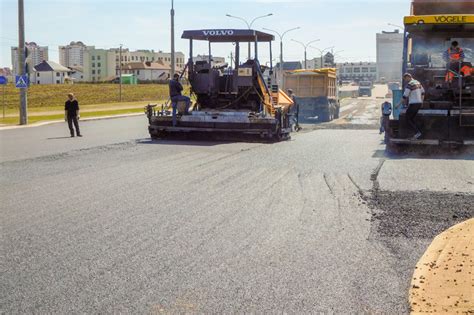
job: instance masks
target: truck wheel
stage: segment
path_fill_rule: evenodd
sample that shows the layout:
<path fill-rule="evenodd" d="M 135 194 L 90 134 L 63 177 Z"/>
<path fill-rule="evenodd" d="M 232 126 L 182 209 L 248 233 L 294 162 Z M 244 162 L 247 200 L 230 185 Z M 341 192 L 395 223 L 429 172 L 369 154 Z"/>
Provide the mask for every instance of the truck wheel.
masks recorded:
<path fill-rule="evenodd" d="M 386 144 L 386 152 L 393 155 L 397 155 L 403 152 L 402 147 L 400 144 L 391 143 L 389 139 Z"/>
<path fill-rule="evenodd" d="M 335 116 L 334 114 L 336 120 L 337 119 L 338 119 L 340 115 L 340 109 L 338 106 L 335 111 Z"/>

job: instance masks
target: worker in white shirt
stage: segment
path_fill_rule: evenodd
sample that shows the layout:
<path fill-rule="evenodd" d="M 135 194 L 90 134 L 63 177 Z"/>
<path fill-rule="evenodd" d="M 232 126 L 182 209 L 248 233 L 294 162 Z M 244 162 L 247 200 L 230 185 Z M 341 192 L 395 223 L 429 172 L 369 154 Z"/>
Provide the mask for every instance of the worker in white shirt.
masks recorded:
<path fill-rule="evenodd" d="M 422 135 L 421 131 L 415 121 L 416 116 L 423 103 L 425 92 L 423 87 L 420 82 L 414 79 L 411 74 L 405 72 L 403 78 L 407 84 L 404 92 L 402 101 L 397 105 L 397 109 L 403 103 L 408 107 L 406 112 L 406 116 L 408 123 L 416 132 L 412 139 L 419 139 Z"/>

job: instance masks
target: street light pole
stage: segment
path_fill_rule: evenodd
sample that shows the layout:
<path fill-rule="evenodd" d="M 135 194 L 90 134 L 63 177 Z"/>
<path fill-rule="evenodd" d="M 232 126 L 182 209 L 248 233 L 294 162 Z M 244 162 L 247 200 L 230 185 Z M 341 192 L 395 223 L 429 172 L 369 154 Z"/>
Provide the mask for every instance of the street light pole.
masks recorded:
<path fill-rule="evenodd" d="M 321 64 L 320 65 L 322 69 L 323 67 L 323 53 L 327 50 L 332 49 L 336 46 L 333 46 L 325 48 L 322 50 L 318 48 L 312 46 L 308 46 L 319 51 L 320 53 L 320 60 Z"/>
<path fill-rule="evenodd" d="M 25 64 L 25 52 L 26 54 L 25 45 L 25 36 L 24 13 L 24 0 L 18 0 L 18 12 L 19 34 L 18 61 L 19 75 L 23 77 L 26 73 Z M 27 87 L 23 88 L 20 88 L 20 122 L 19 120 L 20 125 L 25 125 L 28 123 L 27 102 Z"/>
<path fill-rule="evenodd" d="M 119 102 L 122 102 L 122 46 L 124 45 L 120 44 L 119 53 Z"/>
<path fill-rule="evenodd" d="M 272 16 L 273 14 L 274 13 L 270 13 L 268 14 L 256 17 L 249 23 L 247 20 L 241 17 L 235 16 L 228 14 L 226 14 L 227 17 L 234 18 L 242 21 L 246 24 L 248 29 L 250 30 L 254 22 L 259 19 L 266 17 Z M 249 41 L 248 46 L 248 59 L 252 58 L 251 57 L 251 44 Z"/>
<path fill-rule="evenodd" d="M 387 25 L 395 27 L 401 29 L 403 31 L 404 30 L 403 27 L 395 24 L 389 23 L 387 23 Z"/>
<path fill-rule="evenodd" d="M 300 44 L 304 47 L 304 68 L 307 69 L 307 47 L 311 44 L 315 42 L 321 41 L 318 39 L 311 41 L 307 43 L 306 44 L 300 41 L 299 41 L 292 39 L 291 40 Z"/>
<path fill-rule="evenodd" d="M 263 28 L 264 30 L 269 31 L 275 33 L 279 36 L 280 40 L 280 58 L 279 77 L 280 85 L 282 88 L 284 84 L 283 71 L 283 39 L 284 37 L 288 32 L 300 29 L 300 27 L 294 27 L 296 28 L 289 29 L 283 32 L 284 33 L 278 33 L 280 32 L 271 29 L 265 28 Z"/>
<path fill-rule="evenodd" d="M 174 7 L 174 0 L 171 0 L 171 9 L 170 13 L 171 17 L 171 64 L 170 77 L 172 78 L 174 77 L 175 69 L 175 38 L 174 19 L 175 14 Z"/>

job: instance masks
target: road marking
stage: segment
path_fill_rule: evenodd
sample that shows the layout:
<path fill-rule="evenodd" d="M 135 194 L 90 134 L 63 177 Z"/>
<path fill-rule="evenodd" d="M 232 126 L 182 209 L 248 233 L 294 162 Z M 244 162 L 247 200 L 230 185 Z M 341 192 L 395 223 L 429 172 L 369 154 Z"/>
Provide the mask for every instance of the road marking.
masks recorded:
<path fill-rule="evenodd" d="M 350 105 L 346 105 L 348 106 L 341 107 L 341 110 L 342 112 L 347 111 L 357 106 L 353 104 Z"/>
<path fill-rule="evenodd" d="M 7 130 L 15 129 L 30 128 L 43 126 L 53 124 L 62 123 L 66 122 L 62 119 L 60 120 L 55 120 L 39 122 L 31 124 L 25 125 L 2 126 L 0 126 L 0 131 Z M 142 116 L 146 114 L 142 113 L 129 113 L 131 114 L 126 114 L 107 116 L 103 116 L 84 118 L 80 118 L 80 122 L 86 121 L 105 120 L 119 118 L 123 118 L 137 116 Z"/>

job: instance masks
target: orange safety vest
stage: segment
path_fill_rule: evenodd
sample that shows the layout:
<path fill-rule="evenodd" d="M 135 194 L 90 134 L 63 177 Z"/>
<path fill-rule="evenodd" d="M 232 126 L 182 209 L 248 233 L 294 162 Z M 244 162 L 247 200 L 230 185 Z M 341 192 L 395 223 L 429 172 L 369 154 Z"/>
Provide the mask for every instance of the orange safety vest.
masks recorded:
<path fill-rule="evenodd" d="M 473 68 L 467 65 L 466 65 L 462 67 L 460 72 L 465 76 L 465 77 L 470 76 L 472 75 L 474 71 Z"/>
<path fill-rule="evenodd" d="M 448 50 L 448 52 L 450 60 L 459 61 L 461 58 L 461 53 L 464 51 L 460 47 L 455 50 L 451 49 L 451 46 Z"/>

